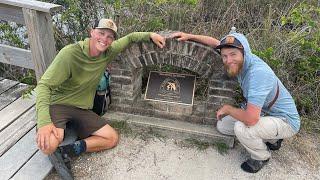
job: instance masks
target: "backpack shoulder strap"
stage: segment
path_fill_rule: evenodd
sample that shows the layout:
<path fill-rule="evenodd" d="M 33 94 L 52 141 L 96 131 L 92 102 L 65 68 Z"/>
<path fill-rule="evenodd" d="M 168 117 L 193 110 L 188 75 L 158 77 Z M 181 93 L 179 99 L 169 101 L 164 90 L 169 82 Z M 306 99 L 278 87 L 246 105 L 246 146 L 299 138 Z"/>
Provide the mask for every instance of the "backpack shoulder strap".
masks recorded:
<path fill-rule="evenodd" d="M 108 80 L 108 84 L 106 90 L 105 97 L 105 101 L 108 96 L 109 99 L 109 106 L 111 103 L 111 91 L 110 84 L 109 79 L 110 81 L 109 77 L 110 79 L 110 73 L 107 69 L 104 73 L 104 75 Z"/>
<path fill-rule="evenodd" d="M 277 81 L 277 89 L 276 94 L 274 98 L 270 103 L 267 108 L 268 108 L 269 111 L 270 109 L 274 104 L 278 98 L 279 94 L 279 85 Z"/>

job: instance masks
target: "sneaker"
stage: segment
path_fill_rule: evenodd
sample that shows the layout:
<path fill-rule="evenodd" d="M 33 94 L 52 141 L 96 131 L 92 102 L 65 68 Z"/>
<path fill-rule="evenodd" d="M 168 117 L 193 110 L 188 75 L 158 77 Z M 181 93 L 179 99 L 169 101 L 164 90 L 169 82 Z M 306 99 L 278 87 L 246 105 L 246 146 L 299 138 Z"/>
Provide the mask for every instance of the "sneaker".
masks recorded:
<path fill-rule="evenodd" d="M 245 171 L 246 172 L 251 173 L 255 173 L 262 169 L 264 165 L 266 165 L 268 163 L 269 159 L 265 160 L 256 160 L 249 158 L 248 160 L 241 164 L 241 169 Z"/>
<path fill-rule="evenodd" d="M 71 171 L 67 166 L 63 157 L 62 152 L 61 154 L 61 149 L 58 147 L 56 151 L 49 155 L 48 154 L 49 159 L 57 172 L 61 178 L 61 179 L 66 180 L 72 180 L 74 179 Z"/>
<path fill-rule="evenodd" d="M 68 169 L 71 169 L 71 160 L 72 156 L 71 156 L 65 151 L 63 147 L 59 147 L 61 154 L 63 160 Z"/>
<path fill-rule="evenodd" d="M 279 150 L 281 146 L 281 144 L 283 140 L 284 139 L 279 139 L 276 143 L 272 144 L 268 142 L 266 142 L 266 144 L 269 150 L 274 150 L 272 151 L 276 150 Z"/>
<path fill-rule="evenodd" d="M 85 149 L 82 149 L 84 151 L 81 151 L 81 145 L 81 141 L 76 141 L 74 142 L 69 144 L 61 145 L 59 147 L 62 151 L 63 154 L 67 154 L 70 157 L 78 157 L 81 153 L 85 151 Z M 84 141 L 82 140 L 84 143 L 83 145 L 86 146 Z"/>
<path fill-rule="evenodd" d="M 63 155 L 64 153 L 64 156 L 73 157 L 77 157 L 76 153 L 75 152 L 73 147 L 73 143 L 65 145 L 62 146 L 59 146 L 59 147 L 61 151 Z"/>

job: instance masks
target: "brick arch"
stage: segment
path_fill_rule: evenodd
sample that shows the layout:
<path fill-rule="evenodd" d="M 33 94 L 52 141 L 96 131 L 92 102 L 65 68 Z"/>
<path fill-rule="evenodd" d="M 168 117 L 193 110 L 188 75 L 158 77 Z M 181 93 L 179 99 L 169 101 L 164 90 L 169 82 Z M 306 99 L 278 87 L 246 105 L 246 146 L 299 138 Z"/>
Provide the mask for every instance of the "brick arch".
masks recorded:
<path fill-rule="evenodd" d="M 199 43 L 189 41 L 181 42 L 171 38 L 167 38 L 165 48 L 161 49 L 151 42 L 149 43 L 136 43 L 132 45 L 123 52 L 120 56 L 122 60 L 127 62 L 124 64 L 130 65 L 132 69 L 143 68 L 144 66 L 160 64 L 167 64 L 175 66 L 184 68 L 197 73 L 202 77 L 209 78 L 215 71 L 221 73 L 222 67 L 222 61 L 220 60 L 220 56 L 217 51 L 210 47 L 203 45 Z M 163 33 L 163 35 L 169 37 L 170 33 Z"/>
<path fill-rule="evenodd" d="M 111 63 L 111 86 L 113 94 L 112 97 L 113 103 L 110 109 L 127 113 L 146 115 L 170 119 L 182 120 L 205 124 L 215 124 L 215 115 L 216 109 L 224 103 L 234 103 L 234 94 L 235 82 L 229 79 L 224 75 L 223 66 L 220 56 L 213 48 L 194 42 L 188 41 L 184 42 L 180 42 L 175 39 L 167 38 L 165 48 L 161 49 L 157 47 L 152 42 L 146 43 L 135 43 L 131 45 L 124 52 L 120 54 L 116 60 Z M 192 106 L 180 106 L 175 104 L 154 102 L 143 100 L 141 92 L 143 68 L 150 65 L 159 65 L 166 64 L 184 68 L 197 73 L 202 78 L 208 78 L 208 85 L 207 98 L 205 101 L 197 102 Z M 169 37 L 170 33 L 164 31 L 163 35 Z"/>

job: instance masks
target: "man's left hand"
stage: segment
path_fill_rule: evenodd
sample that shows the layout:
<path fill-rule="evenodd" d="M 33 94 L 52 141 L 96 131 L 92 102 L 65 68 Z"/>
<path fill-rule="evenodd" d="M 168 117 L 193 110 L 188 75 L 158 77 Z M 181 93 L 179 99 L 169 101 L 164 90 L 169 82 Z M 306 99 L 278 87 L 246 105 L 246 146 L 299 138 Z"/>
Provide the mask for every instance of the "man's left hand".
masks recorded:
<path fill-rule="evenodd" d="M 160 35 L 155 33 L 151 33 L 150 37 L 155 44 L 160 48 L 163 48 L 165 45 L 165 39 L 164 37 Z"/>

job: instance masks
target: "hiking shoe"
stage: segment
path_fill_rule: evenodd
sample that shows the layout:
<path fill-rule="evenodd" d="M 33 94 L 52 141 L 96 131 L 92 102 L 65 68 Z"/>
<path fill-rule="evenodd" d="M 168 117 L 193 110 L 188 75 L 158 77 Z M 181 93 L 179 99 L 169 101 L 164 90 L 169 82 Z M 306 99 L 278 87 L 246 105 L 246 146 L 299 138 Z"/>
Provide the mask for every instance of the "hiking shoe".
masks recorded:
<path fill-rule="evenodd" d="M 256 160 L 249 158 L 248 160 L 241 164 L 241 169 L 245 171 L 246 172 L 251 173 L 255 173 L 262 169 L 264 165 L 266 165 L 268 163 L 269 159 L 265 160 Z"/>
<path fill-rule="evenodd" d="M 272 144 L 268 142 L 266 142 L 266 144 L 269 150 L 274 150 L 272 151 L 276 150 L 279 150 L 281 146 L 281 144 L 283 140 L 284 139 L 279 139 L 276 143 Z"/>
<path fill-rule="evenodd" d="M 49 159 L 54 167 L 61 178 L 61 179 L 66 180 L 72 180 L 74 179 L 71 171 L 66 165 L 65 161 L 61 152 L 61 149 L 58 147 L 56 151 L 49 155 L 48 154 Z"/>
<path fill-rule="evenodd" d="M 71 156 L 62 148 L 64 147 L 58 147 L 60 150 L 62 158 L 64 162 L 68 169 L 71 169 Z"/>

